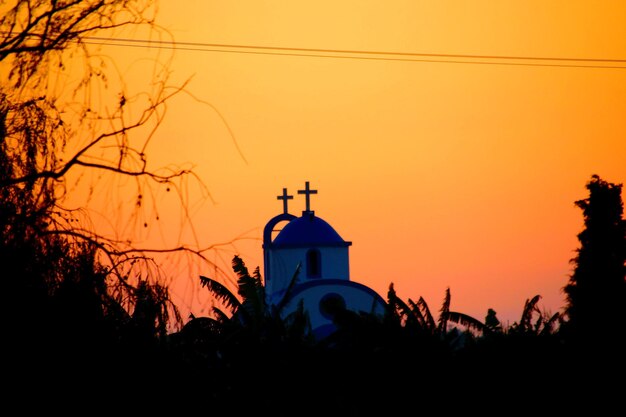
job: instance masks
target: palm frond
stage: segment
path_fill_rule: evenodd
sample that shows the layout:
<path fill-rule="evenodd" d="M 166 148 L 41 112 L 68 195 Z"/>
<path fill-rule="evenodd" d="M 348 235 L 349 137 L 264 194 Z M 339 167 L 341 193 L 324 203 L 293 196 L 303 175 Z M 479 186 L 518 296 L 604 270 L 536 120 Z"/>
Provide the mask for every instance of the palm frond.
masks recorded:
<path fill-rule="evenodd" d="M 405 327 L 410 324 L 417 322 L 412 312 L 410 307 L 401 299 L 395 294 L 394 290 L 392 295 L 388 295 L 389 302 L 392 309 L 396 316 Z"/>
<path fill-rule="evenodd" d="M 444 334 L 447 330 L 447 324 L 448 316 L 451 300 L 451 296 L 449 287 L 447 287 L 446 292 L 442 306 L 440 310 L 439 321 L 438 326 L 440 334 Z"/>
<path fill-rule="evenodd" d="M 525 303 L 524 309 L 520 321 L 520 326 L 524 331 L 531 330 L 531 324 L 532 316 L 535 311 L 540 312 L 536 306 L 541 297 L 540 295 L 536 295 L 531 299 L 527 299 Z"/>
<path fill-rule="evenodd" d="M 397 308 L 397 301 L 398 297 L 395 291 L 393 282 L 391 282 L 387 294 L 387 317 L 395 321 L 400 322 L 401 318 L 400 317 Z"/>
<path fill-rule="evenodd" d="M 244 262 L 239 256 L 235 255 L 232 261 L 232 266 L 238 277 L 238 293 L 242 298 L 241 307 L 239 311 L 243 313 L 245 317 L 242 318 L 256 322 L 260 321 L 267 311 L 265 301 L 264 292 L 259 273 L 255 276 L 251 276 Z"/>
<path fill-rule="evenodd" d="M 249 271 L 244 262 L 243 259 L 236 255 L 232 259 L 232 267 L 233 271 L 237 274 L 238 292 L 244 299 L 256 297 L 257 289 L 257 278 L 249 273 Z"/>
<path fill-rule="evenodd" d="M 238 277 L 250 277 L 249 271 L 248 270 L 242 258 L 235 254 L 232 260 L 232 267 L 233 271 L 237 274 Z"/>
<path fill-rule="evenodd" d="M 420 297 L 417 303 L 420 309 L 429 329 L 434 331 L 436 329 L 436 325 L 434 319 L 426 302 L 423 298 L 424 297 Z"/>
<path fill-rule="evenodd" d="M 256 287 L 259 292 L 264 292 L 264 286 L 260 271 L 260 267 L 258 265 L 254 270 L 252 276 L 253 279 Z"/>
<path fill-rule="evenodd" d="M 220 301 L 226 305 L 226 307 L 231 308 L 233 313 L 240 307 L 241 303 L 239 299 L 227 288 L 222 284 L 211 278 L 204 276 L 200 275 L 200 280 L 202 287 L 206 287 L 213 295 L 218 301 Z"/>
<path fill-rule="evenodd" d="M 422 328 L 427 329 L 427 324 L 425 319 L 420 309 L 419 305 L 409 298 L 408 303 L 411 309 L 411 311 L 418 323 Z"/>
<path fill-rule="evenodd" d="M 220 309 L 216 307 L 213 307 L 212 310 L 213 313 L 216 321 L 223 324 L 229 321 L 230 317 Z"/>
<path fill-rule="evenodd" d="M 263 308 L 265 308 L 265 288 L 260 272 L 260 268 L 261 267 L 257 266 L 254 271 L 252 276 L 258 297 L 262 304 Z"/>
<path fill-rule="evenodd" d="M 541 335 L 545 335 L 552 334 L 556 326 L 556 323 L 560 321 L 562 317 L 560 313 L 558 312 L 552 315 L 548 320 L 544 321 L 544 325 L 543 328 L 539 334 Z"/>
<path fill-rule="evenodd" d="M 387 293 L 387 301 L 388 305 L 393 306 L 395 306 L 396 302 L 399 298 L 395 290 L 393 282 L 391 282 Z"/>
<path fill-rule="evenodd" d="M 479 320 L 473 317 L 463 313 L 459 312 L 451 311 L 446 312 L 447 320 L 452 322 L 466 327 L 469 329 L 481 332 L 485 332 L 489 330 L 487 326 Z"/>

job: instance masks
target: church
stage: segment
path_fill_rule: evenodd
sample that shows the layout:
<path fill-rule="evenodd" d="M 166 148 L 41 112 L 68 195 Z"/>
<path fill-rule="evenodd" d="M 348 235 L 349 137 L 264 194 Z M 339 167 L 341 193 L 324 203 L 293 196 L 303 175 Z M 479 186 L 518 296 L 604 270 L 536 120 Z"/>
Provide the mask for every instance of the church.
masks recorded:
<path fill-rule="evenodd" d="M 317 190 L 312 190 L 307 180 L 304 190 L 297 190 L 298 195 L 303 195 L 305 200 L 305 208 L 300 217 L 289 213 L 288 203 L 293 197 L 283 187 L 283 193 L 276 198 L 283 201 L 283 212 L 269 220 L 263 231 L 263 240 L 265 291 L 267 304 L 275 306 L 282 304 L 281 316 L 285 317 L 296 310 L 301 301 L 309 318 L 314 337 L 321 340 L 336 329 L 329 311 L 329 306 L 342 307 L 355 312 L 364 312 L 380 316 L 384 314 L 386 303 L 380 295 L 367 286 L 350 280 L 349 249 L 352 243 L 344 240 L 334 228 L 311 210 L 311 196 L 317 194 Z"/>

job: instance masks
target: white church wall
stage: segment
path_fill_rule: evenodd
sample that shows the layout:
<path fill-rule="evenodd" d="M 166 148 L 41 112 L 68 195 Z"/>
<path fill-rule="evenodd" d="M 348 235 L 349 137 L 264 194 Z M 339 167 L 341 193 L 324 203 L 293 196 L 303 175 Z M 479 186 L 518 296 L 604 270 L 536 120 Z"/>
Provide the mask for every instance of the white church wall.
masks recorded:
<path fill-rule="evenodd" d="M 307 272 L 306 255 L 309 248 L 287 248 L 273 249 L 269 251 L 268 255 L 270 266 L 271 278 L 267 286 L 270 293 L 284 289 L 288 286 L 291 279 L 296 270 L 298 264 L 301 263 L 302 267 L 298 279 L 298 283 L 302 283 L 312 279 L 338 279 L 349 280 L 349 260 L 348 247 L 333 247 L 325 248 L 314 248 L 319 250 L 321 257 L 321 276 L 318 278 L 307 278 Z"/>

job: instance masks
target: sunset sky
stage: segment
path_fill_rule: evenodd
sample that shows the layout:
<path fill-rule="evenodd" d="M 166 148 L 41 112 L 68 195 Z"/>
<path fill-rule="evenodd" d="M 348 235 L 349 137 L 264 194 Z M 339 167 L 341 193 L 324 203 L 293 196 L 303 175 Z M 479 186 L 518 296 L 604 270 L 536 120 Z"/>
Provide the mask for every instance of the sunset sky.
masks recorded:
<path fill-rule="evenodd" d="M 195 238 L 187 224 L 179 235 L 178 214 L 172 214 L 144 238 L 156 245 L 193 241 L 201 247 L 239 239 L 210 255 L 228 266 L 233 254 L 240 254 L 250 269 L 262 264 L 261 232 L 266 222 L 283 209 L 276 197 L 285 186 L 296 198 L 290 202 L 290 213 L 300 215 L 305 201 L 297 192 L 307 180 L 318 192 L 310 201 L 316 214 L 331 224 L 344 239 L 350 241 L 351 279 L 372 287 L 385 297 L 391 281 L 401 299 L 424 297 L 434 314 L 438 311 L 448 286 L 452 295 L 451 308 L 483 320 L 490 307 L 506 325 L 519 319 L 525 300 L 539 293 L 541 307 L 554 314 L 564 306 L 562 288 L 567 282 L 583 218 L 574 201 L 587 197 L 585 185 L 593 173 L 615 184 L 626 180 L 626 2 L 614 1 L 333 1 L 197 1 L 161 1 L 156 22 L 170 33 L 161 40 L 178 42 L 178 50 L 141 47 L 131 42 L 101 48 L 115 59 L 128 84 L 143 76 L 145 57 L 171 58 L 171 84 L 191 79 L 185 91 L 169 101 L 167 115 L 147 151 L 152 166 L 175 165 L 192 166 L 211 194 L 207 199 L 195 185 L 189 188 L 188 200 Z M 172 286 L 178 304 L 197 315 L 208 314 L 207 304 L 198 297 L 196 275 L 176 277 Z M 120 33 L 120 37 L 145 41 L 146 35 L 139 31 Z M 161 219 L 167 218 L 170 202 L 160 201 Z"/>

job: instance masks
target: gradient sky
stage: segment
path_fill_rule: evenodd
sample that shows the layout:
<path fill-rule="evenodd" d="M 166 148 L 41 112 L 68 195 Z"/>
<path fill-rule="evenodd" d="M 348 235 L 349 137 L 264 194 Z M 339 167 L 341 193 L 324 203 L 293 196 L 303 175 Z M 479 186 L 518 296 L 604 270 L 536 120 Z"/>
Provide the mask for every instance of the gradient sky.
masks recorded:
<path fill-rule="evenodd" d="M 392 281 L 401 299 L 424 297 L 433 312 L 438 312 L 448 286 L 452 295 L 451 309 L 483 319 L 490 307 L 506 325 L 518 320 L 526 299 L 541 294 L 540 307 L 553 313 L 565 306 L 561 288 L 566 284 L 582 227 L 582 214 L 573 201 L 587 197 L 586 183 L 594 173 L 615 184 L 626 182 L 626 62 L 423 57 L 430 62 L 392 60 L 400 56 L 376 55 L 388 59 L 313 57 L 264 54 L 269 50 L 197 47 L 173 52 L 171 81 L 176 84 L 192 77 L 184 93 L 171 99 L 164 122 L 151 143 L 148 155 L 151 165 L 192 165 L 212 197 L 207 200 L 197 186 L 190 186 L 187 197 L 196 237 L 188 226 L 178 235 L 179 215 L 170 200 L 160 199 L 160 225 L 145 236 L 146 242 L 172 244 L 194 240 L 202 247 L 244 237 L 210 255 L 229 266 L 233 254 L 239 253 L 249 267 L 262 266 L 261 232 L 266 222 L 283 209 L 276 197 L 285 186 L 292 195 L 308 181 L 319 193 L 312 197 L 312 209 L 353 244 L 350 250 L 352 280 L 368 285 L 384 296 Z M 175 41 L 209 44 L 433 54 L 626 60 L 626 3 L 617 1 L 340 1 L 197 1 L 162 1 L 156 23 L 167 29 Z M 170 56 L 171 50 L 105 46 L 129 82 L 142 75 L 142 57 Z M 207 313 L 207 303 L 197 295 L 196 275 L 176 277 L 173 287 L 178 305 L 198 315 Z M 304 199 L 296 194 L 289 211 L 298 215 L 304 208 Z M 122 37 L 145 39 L 144 33 L 120 33 Z"/>

